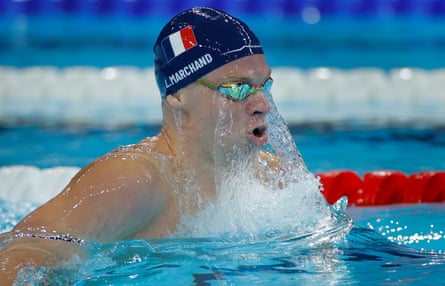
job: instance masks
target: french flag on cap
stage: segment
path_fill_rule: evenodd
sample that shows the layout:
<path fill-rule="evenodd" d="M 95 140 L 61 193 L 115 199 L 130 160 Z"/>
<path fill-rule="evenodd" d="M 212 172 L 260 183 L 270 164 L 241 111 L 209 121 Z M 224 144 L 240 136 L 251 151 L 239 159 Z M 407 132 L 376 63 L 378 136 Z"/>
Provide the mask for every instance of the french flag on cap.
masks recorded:
<path fill-rule="evenodd" d="M 188 26 L 176 32 L 171 34 L 163 40 L 162 40 L 161 44 L 165 55 L 168 61 L 172 60 L 176 57 L 188 50 L 194 47 L 198 44 L 193 31 L 192 26 Z"/>

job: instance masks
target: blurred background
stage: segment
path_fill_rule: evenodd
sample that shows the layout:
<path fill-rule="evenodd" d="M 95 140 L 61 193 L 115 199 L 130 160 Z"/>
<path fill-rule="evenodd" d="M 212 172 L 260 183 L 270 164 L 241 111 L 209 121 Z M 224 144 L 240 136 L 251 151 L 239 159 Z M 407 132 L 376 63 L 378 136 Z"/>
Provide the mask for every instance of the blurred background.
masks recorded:
<path fill-rule="evenodd" d="M 276 103 L 289 123 L 350 120 L 442 123 L 445 117 L 445 97 L 443 93 L 445 78 L 445 0 L 192 0 L 188 1 L 172 0 L 1 0 L 0 5 L 0 68 L 0 123 L 34 122 L 91 123 L 114 125 L 160 122 L 158 90 L 152 76 L 153 44 L 162 26 L 179 11 L 196 6 L 209 6 L 227 11 L 246 21 L 258 35 L 264 47 L 269 64 L 274 68 Z M 99 103 L 106 99 L 107 108 L 103 108 Z M 147 99 L 156 105 L 147 104 Z"/>
<path fill-rule="evenodd" d="M 445 0 L 229 0 L 223 1 L 209 0 L 1 0 L 0 5 L 0 65 L 24 66 L 39 65 L 67 66 L 74 65 L 110 66 L 125 65 L 148 67 L 152 65 L 152 46 L 162 25 L 176 13 L 194 6 L 208 6 L 224 10 L 241 18 L 255 30 L 262 41 L 272 66 L 297 66 L 303 68 L 326 66 L 344 68 L 365 67 L 378 67 L 387 69 L 397 67 L 441 68 L 445 63 Z"/>

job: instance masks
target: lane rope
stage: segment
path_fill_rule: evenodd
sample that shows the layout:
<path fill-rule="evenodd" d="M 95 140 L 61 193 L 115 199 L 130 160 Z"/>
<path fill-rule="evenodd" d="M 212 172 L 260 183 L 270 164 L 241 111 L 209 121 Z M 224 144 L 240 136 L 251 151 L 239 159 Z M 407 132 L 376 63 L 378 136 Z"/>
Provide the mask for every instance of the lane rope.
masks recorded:
<path fill-rule="evenodd" d="M 394 170 L 382 170 L 366 172 L 362 177 L 356 172 L 351 170 L 333 170 L 316 174 L 319 178 L 323 186 L 321 190 L 327 201 L 332 204 L 342 197 L 348 196 L 348 206 L 373 206 L 406 203 L 436 203 L 445 201 L 445 171 L 429 171 L 406 174 L 400 171 Z"/>

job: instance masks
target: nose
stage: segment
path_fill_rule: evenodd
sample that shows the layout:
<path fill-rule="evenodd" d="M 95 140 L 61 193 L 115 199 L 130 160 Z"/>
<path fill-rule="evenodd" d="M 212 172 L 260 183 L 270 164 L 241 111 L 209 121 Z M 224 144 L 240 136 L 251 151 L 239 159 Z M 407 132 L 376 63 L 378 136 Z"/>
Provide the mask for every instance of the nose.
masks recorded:
<path fill-rule="evenodd" d="M 271 108 L 270 103 L 266 96 L 265 95 L 262 91 L 258 91 L 250 96 L 249 96 L 247 100 L 248 100 L 247 111 L 249 115 L 261 114 L 265 115 L 269 113 Z"/>

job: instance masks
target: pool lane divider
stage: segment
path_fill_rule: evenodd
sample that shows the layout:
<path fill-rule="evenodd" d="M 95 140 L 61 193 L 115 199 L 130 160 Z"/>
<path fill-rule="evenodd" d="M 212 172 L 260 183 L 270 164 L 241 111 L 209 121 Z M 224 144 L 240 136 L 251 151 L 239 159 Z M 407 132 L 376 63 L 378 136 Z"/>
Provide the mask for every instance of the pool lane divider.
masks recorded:
<path fill-rule="evenodd" d="M 432 203 L 445 202 L 445 171 L 429 171 L 410 174 L 406 174 L 400 171 L 386 170 L 367 172 L 361 177 L 357 172 L 350 170 L 334 170 L 316 174 L 320 179 L 322 186 L 321 192 L 330 204 L 334 203 L 343 196 L 348 196 L 348 206 L 373 206 L 412 203 Z"/>

